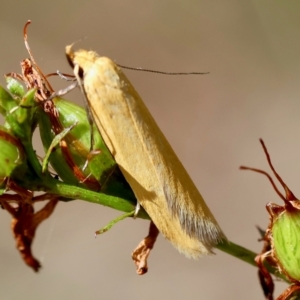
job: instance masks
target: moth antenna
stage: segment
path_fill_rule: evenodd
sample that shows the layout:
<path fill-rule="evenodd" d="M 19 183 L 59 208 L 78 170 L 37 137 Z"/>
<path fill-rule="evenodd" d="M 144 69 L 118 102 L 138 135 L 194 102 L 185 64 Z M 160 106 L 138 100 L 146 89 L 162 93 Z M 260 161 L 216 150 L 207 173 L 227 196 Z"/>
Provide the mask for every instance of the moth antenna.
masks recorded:
<path fill-rule="evenodd" d="M 118 64 L 116 65 L 122 68 L 130 70 L 141 71 L 153 73 L 168 75 L 205 75 L 210 73 L 208 72 L 167 72 L 154 70 L 148 69 L 144 69 L 140 67 L 134 68 L 135 67 L 130 67 Z"/>
<path fill-rule="evenodd" d="M 280 183 L 284 189 L 286 193 L 286 197 L 285 199 L 290 201 L 293 200 L 298 200 L 288 187 L 276 171 L 272 164 L 270 156 L 266 147 L 262 139 L 260 139 L 260 142 L 264 150 L 265 154 L 267 158 L 268 163 L 275 176 Z"/>
<path fill-rule="evenodd" d="M 38 65 L 34 59 L 33 55 L 30 48 L 28 41 L 27 31 L 27 27 L 31 24 L 31 20 L 28 20 L 25 25 L 23 30 L 23 34 L 25 46 L 29 54 L 31 60 L 33 64 L 38 71 L 39 75 L 44 79 L 50 91 L 53 93 L 54 91 L 52 87 L 49 83 L 46 77 L 42 72 Z"/>

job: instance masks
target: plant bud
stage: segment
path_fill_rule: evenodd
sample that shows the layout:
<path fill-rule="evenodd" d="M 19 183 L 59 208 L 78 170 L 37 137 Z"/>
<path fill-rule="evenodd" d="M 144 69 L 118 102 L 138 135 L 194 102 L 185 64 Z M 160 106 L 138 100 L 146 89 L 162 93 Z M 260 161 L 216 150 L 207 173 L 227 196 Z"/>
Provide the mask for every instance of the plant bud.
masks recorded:
<path fill-rule="evenodd" d="M 9 76 L 6 76 L 7 87 L 8 89 L 12 94 L 13 95 L 18 98 L 22 98 L 25 94 L 25 90 L 23 85 L 20 82 L 13 78 Z"/>
<path fill-rule="evenodd" d="M 283 273 L 287 276 L 293 281 L 300 281 L 300 250 L 299 246 L 300 236 L 300 211 L 292 207 L 291 208 L 287 208 L 282 212 L 278 214 L 275 218 L 273 216 L 273 223 L 271 228 L 273 249 L 275 257 Z"/>
<path fill-rule="evenodd" d="M 19 140 L 9 133 L 9 131 L 2 126 L 0 126 L 0 150 L 1 148 L 0 155 L 0 186 L 2 187 L 5 180 L 11 176 L 14 170 L 24 162 L 24 151 L 22 145 Z"/>
<path fill-rule="evenodd" d="M 6 116 L 7 113 L 18 105 L 14 98 L 10 95 L 10 93 L 5 90 L 1 85 L 0 88 L 0 113 L 4 116 Z"/>

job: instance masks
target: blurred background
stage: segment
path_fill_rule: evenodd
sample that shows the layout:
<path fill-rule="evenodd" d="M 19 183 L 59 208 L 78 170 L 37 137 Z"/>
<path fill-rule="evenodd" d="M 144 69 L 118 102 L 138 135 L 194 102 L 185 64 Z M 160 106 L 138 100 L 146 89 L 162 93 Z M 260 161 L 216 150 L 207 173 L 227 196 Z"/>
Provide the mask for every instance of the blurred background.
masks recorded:
<path fill-rule="evenodd" d="M 125 71 L 175 150 L 198 187 L 227 236 L 232 241 L 257 252 L 262 248 L 255 225 L 266 228 L 269 219 L 265 206 L 267 202 L 282 203 L 266 178 L 258 174 L 238 170 L 240 164 L 269 170 L 266 159 L 258 140 L 261 136 L 265 141 L 277 170 L 295 194 L 300 195 L 299 179 L 300 175 L 300 140 L 298 132 L 300 128 L 300 3 L 296 1 L 213 1 L 191 0 L 186 1 L 86 0 L 32 1 L 2 1 L 0 25 L 1 54 L 0 69 L 2 73 L 20 72 L 19 62 L 28 56 L 23 41 L 23 26 L 28 19 L 33 20 L 28 30 L 29 42 L 36 61 L 45 74 L 57 71 L 72 73 L 64 54 L 65 45 L 83 39 L 76 47 L 94 50 L 124 65 L 172 72 L 209 71 L 209 76 L 167 76 L 143 72 Z M 0 211 L 0 283 L 0 298 L 12 300 L 25 299 L 144 299 L 245 299 L 263 299 L 255 268 L 235 258 L 216 250 L 216 256 L 203 258 L 198 261 L 190 260 L 181 255 L 161 235 L 150 257 L 148 275 L 137 276 L 130 254 L 148 230 L 148 221 L 128 219 L 116 225 L 111 231 L 94 240 L 94 232 L 121 213 L 111 209 L 82 201 L 58 204 L 55 213 L 38 229 L 32 252 L 41 262 L 43 267 L 37 275 L 22 262 L 10 230 L 10 217 L 6 211 Z M 82 103 L 80 92 L 74 91 L 65 98 Z M 56 90 L 66 85 L 58 77 L 50 81 Z M 276 294 L 281 293 L 287 284 L 276 282 Z M 38 153 L 43 153 L 37 138 Z M 4 77 L 0 84 L 5 85 Z"/>

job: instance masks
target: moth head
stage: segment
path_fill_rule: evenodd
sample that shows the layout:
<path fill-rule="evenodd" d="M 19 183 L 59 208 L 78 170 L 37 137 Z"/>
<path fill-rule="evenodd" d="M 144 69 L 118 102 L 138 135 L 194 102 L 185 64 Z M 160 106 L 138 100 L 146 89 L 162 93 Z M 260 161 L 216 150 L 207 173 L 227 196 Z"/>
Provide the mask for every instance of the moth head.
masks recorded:
<path fill-rule="evenodd" d="M 66 47 L 66 55 L 68 60 L 73 70 L 76 65 L 79 69 L 79 74 L 82 79 L 84 74 L 84 73 L 89 71 L 88 70 L 94 67 L 95 63 L 95 62 L 99 57 L 96 52 L 80 49 L 74 52 L 72 51 L 73 44 Z"/>
<path fill-rule="evenodd" d="M 72 49 L 73 45 L 73 44 L 66 46 L 65 52 L 66 54 L 67 59 L 71 67 L 74 68 L 74 61 L 73 63 L 74 57 L 74 53 Z"/>
<path fill-rule="evenodd" d="M 66 54 L 67 59 L 69 63 L 73 70 L 76 64 L 77 65 L 79 66 L 79 73 L 78 73 L 80 78 L 83 78 L 83 70 L 80 65 L 81 64 L 76 63 L 76 56 L 77 52 L 73 52 L 72 48 L 73 46 L 73 44 L 66 46 L 65 52 Z"/>

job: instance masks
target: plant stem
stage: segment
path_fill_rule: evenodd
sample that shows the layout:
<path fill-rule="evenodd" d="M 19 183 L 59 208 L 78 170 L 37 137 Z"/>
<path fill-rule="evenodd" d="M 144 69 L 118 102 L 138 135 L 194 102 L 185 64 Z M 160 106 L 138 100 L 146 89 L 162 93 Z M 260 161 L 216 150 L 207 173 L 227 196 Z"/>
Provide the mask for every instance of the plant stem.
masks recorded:
<path fill-rule="evenodd" d="M 60 182 L 56 182 L 56 184 L 47 186 L 47 188 L 42 190 L 51 194 L 56 194 L 67 199 L 60 199 L 63 201 L 69 201 L 74 199 L 78 199 L 110 207 L 111 208 L 128 213 L 133 211 L 135 209 L 136 203 L 132 201 L 111 195 L 106 194 L 99 192 L 92 191 L 84 188 L 71 185 Z M 142 209 L 139 212 L 137 217 L 144 219 L 150 219 L 147 213 Z"/>
<path fill-rule="evenodd" d="M 50 188 L 47 188 L 47 192 L 59 195 L 67 199 L 60 199 L 63 201 L 70 201 L 70 198 L 75 199 L 79 199 L 94 203 L 103 205 L 121 211 L 128 213 L 132 212 L 135 208 L 136 203 L 132 201 L 98 192 L 95 192 L 87 189 L 66 184 L 58 181 L 55 185 Z M 255 261 L 256 253 L 234 243 L 230 241 L 223 241 L 217 245 L 216 248 L 243 261 L 248 263 L 257 268 Z M 266 266 L 269 272 L 277 277 L 279 277 L 288 282 L 288 280 L 282 275 L 278 273 L 278 270 L 266 264 Z M 147 213 L 141 208 L 137 216 L 139 218 L 151 220 Z"/>
<path fill-rule="evenodd" d="M 256 267 L 258 267 L 257 266 L 255 262 L 255 258 L 257 255 L 256 253 L 234 243 L 230 241 L 223 241 L 216 246 L 217 249 L 235 257 Z M 284 275 L 280 274 L 277 269 L 273 268 L 273 267 L 266 263 L 265 264 L 265 265 L 269 272 L 277 277 L 279 277 L 284 280 L 284 281 L 289 282 Z"/>

